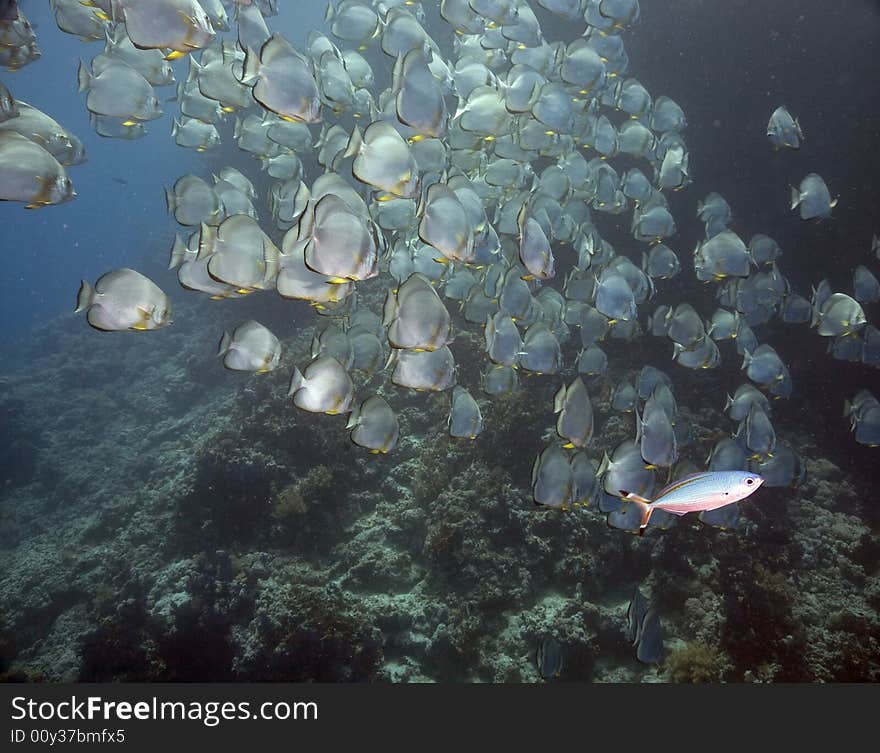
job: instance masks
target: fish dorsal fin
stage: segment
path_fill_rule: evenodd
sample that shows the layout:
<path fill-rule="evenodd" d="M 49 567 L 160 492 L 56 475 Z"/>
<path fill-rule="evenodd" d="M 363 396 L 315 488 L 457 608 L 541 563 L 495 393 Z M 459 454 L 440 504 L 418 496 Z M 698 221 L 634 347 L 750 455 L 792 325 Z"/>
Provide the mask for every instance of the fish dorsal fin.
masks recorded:
<path fill-rule="evenodd" d="M 259 52 L 259 58 L 262 65 L 267 66 L 271 65 L 273 61 L 294 55 L 301 59 L 290 43 L 280 33 L 275 33 L 269 37 L 263 45 Z"/>

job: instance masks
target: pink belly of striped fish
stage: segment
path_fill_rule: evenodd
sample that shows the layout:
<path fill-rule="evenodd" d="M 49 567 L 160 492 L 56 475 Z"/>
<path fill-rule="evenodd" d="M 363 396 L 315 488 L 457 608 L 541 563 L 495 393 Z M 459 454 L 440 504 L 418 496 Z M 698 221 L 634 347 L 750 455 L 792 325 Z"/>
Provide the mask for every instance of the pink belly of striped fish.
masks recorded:
<path fill-rule="evenodd" d="M 681 515 L 691 512 L 713 510 L 723 507 L 736 501 L 728 496 L 718 498 L 712 498 L 694 501 L 671 502 L 667 503 L 660 501 L 652 505 L 654 507 L 676 515 Z"/>

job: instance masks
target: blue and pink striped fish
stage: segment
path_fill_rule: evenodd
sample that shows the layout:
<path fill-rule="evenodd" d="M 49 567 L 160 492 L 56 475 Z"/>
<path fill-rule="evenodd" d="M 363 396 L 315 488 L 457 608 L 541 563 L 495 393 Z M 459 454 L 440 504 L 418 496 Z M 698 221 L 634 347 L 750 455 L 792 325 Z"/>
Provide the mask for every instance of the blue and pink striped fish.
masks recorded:
<path fill-rule="evenodd" d="M 720 508 L 748 497 L 761 486 L 764 480 L 759 474 L 742 471 L 724 471 L 718 472 L 706 471 L 688 475 L 671 483 L 665 487 L 651 500 L 625 490 L 620 490 L 620 496 L 639 505 L 642 512 L 639 535 L 643 535 L 654 509 L 659 509 L 677 515 Z"/>

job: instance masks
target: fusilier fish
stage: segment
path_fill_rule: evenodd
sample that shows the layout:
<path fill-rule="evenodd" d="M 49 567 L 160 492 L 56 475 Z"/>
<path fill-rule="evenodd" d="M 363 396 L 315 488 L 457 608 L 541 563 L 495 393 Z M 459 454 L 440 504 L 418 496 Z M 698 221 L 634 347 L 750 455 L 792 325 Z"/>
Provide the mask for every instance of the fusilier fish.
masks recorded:
<path fill-rule="evenodd" d="M 658 509 L 677 515 L 720 508 L 750 496 L 763 482 L 763 478 L 755 473 L 740 471 L 707 471 L 688 475 L 666 486 L 651 499 L 623 489 L 619 491 L 621 496 L 636 503 L 641 513 L 639 536 L 643 535 L 653 512 Z"/>

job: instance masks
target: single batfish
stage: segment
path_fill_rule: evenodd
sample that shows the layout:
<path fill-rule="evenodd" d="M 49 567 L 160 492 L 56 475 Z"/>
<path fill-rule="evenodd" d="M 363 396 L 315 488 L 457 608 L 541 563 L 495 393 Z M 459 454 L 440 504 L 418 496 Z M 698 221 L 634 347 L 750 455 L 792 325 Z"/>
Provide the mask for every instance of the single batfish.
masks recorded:
<path fill-rule="evenodd" d="M 717 509 L 741 500 L 749 496 L 760 487 L 764 480 L 759 474 L 741 471 L 706 471 L 688 475 L 671 483 L 665 487 L 651 500 L 625 490 L 620 490 L 620 496 L 639 505 L 642 512 L 639 535 L 643 535 L 654 510 L 659 509 L 676 515 Z"/>

